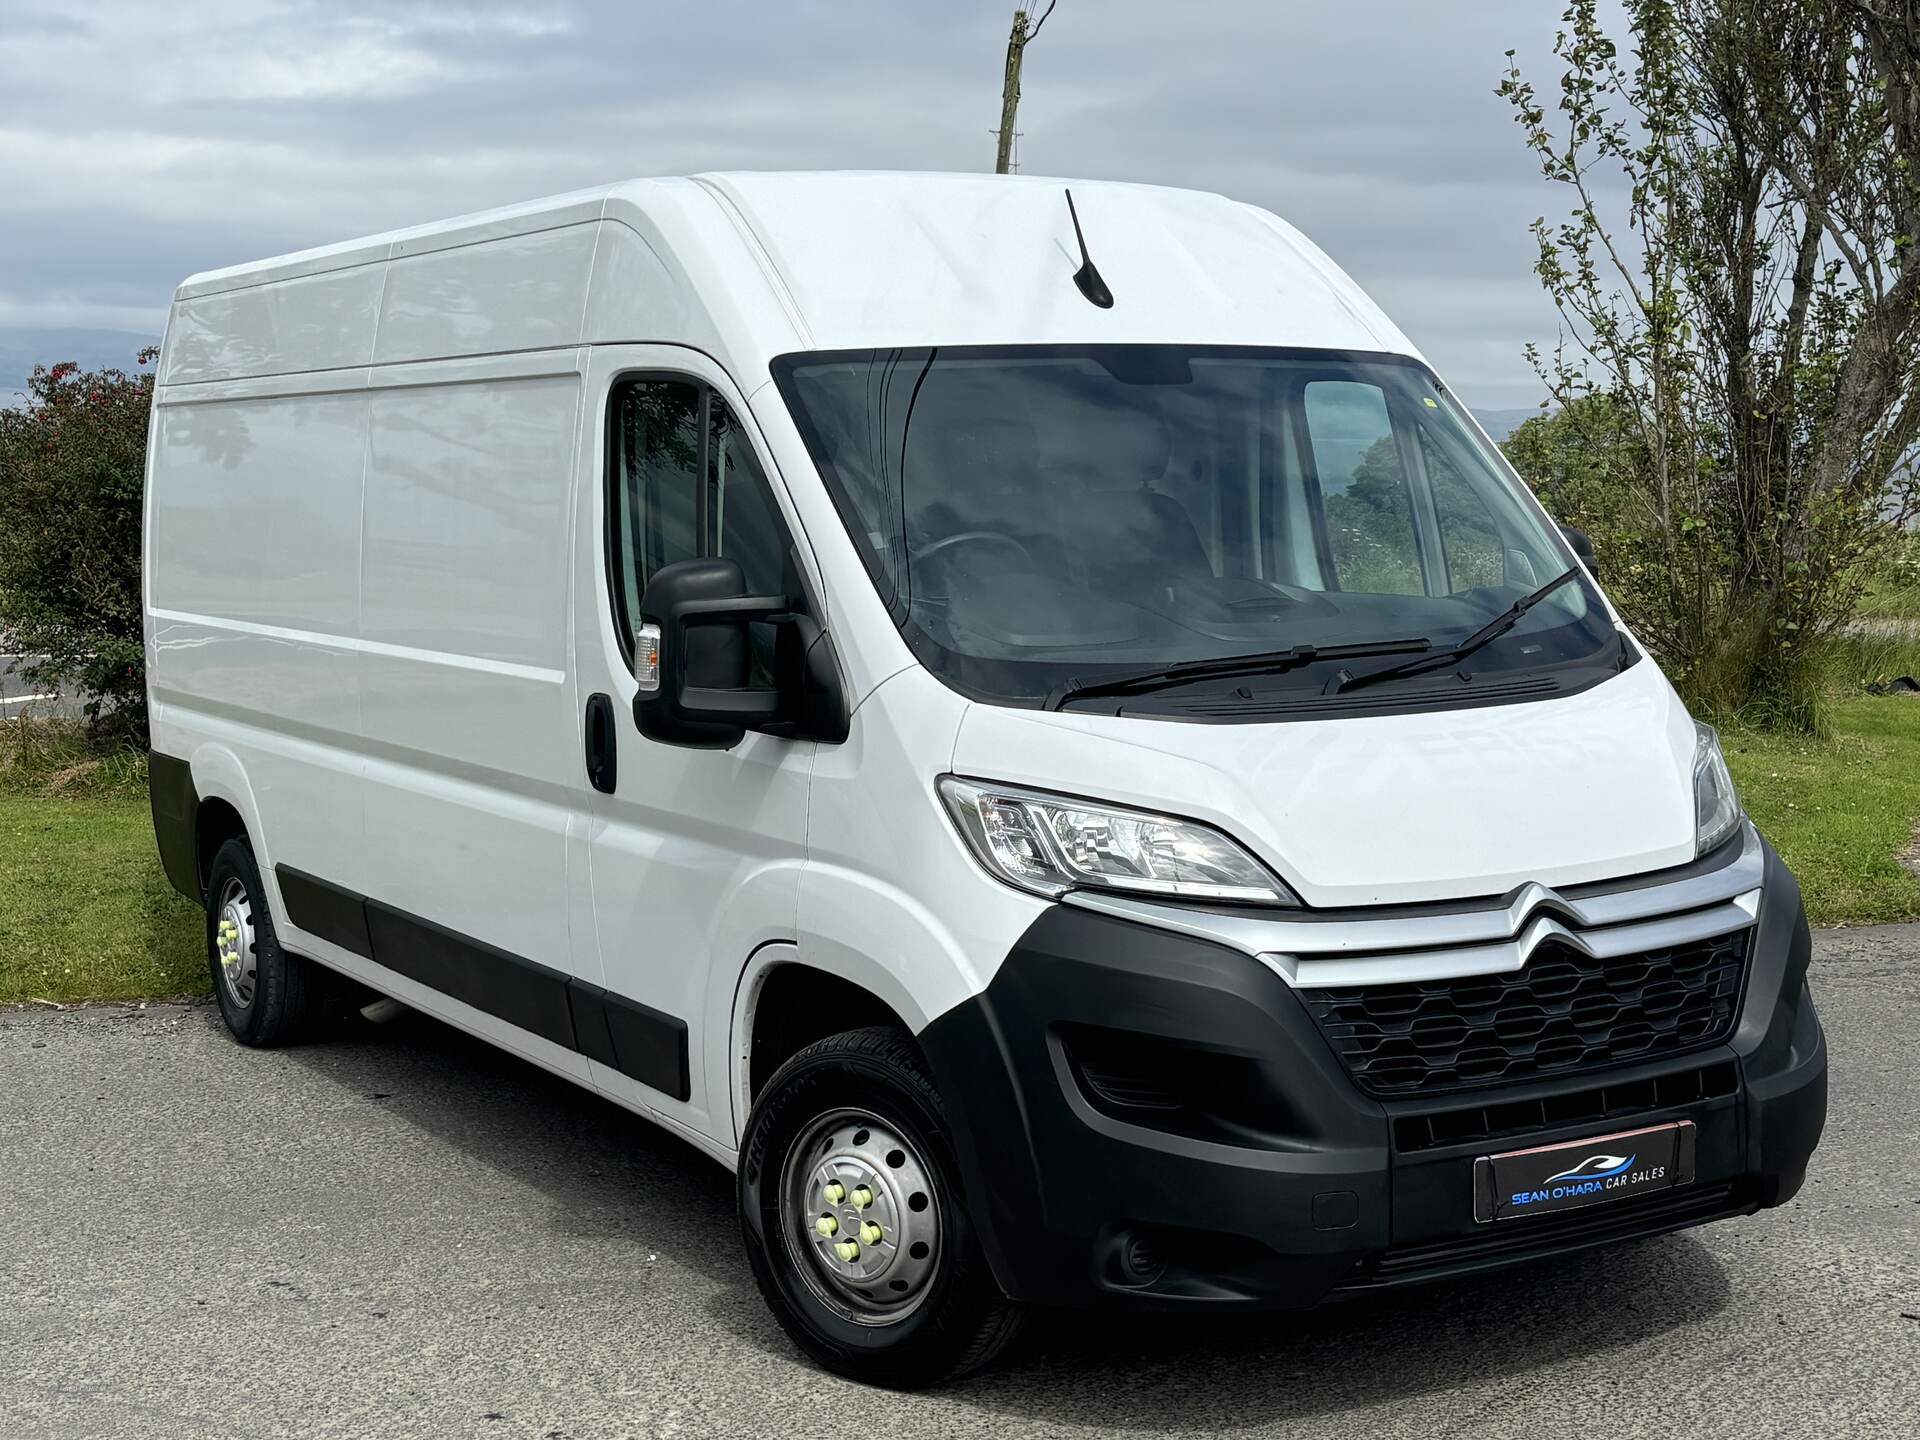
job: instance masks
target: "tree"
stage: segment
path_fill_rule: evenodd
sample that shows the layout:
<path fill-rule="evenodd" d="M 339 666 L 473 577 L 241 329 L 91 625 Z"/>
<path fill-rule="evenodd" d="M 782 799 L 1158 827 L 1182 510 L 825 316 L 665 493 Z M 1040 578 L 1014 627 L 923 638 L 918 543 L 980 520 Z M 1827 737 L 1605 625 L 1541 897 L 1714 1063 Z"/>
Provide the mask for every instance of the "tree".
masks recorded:
<path fill-rule="evenodd" d="M 1520 457 L 1538 440 L 1564 461 L 1560 439 L 1595 426 L 1607 436 L 1604 471 L 1579 481 L 1599 545 L 1631 556 L 1643 582 L 1628 587 L 1632 618 L 1693 700 L 1712 711 L 1755 705 L 1784 720 L 1812 724 L 1816 648 L 1852 617 L 1870 564 L 1916 507 L 1911 460 L 1920 426 L 1912 389 L 1920 356 L 1920 153 L 1920 0 L 1625 0 L 1634 48 L 1626 61 L 1596 18 L 1596 0 L 1572 0 L 1554 50 L 1563 66 L 1554 120 L 1512 60 L 1501 87 L 1546 175 L 1573 199 L 1565 221 L 1535 223 L 1539 275 L 1562 316 L 1560 343 L 1528 352 L 1568 422 L 1521 439 Z"/>
<path fill-rule="evenodd" d="M 1656 521 L 1646 507 L 1649 489 L 1639 483 L 1648 465 L 1631 413 L 1609 393 L 1589 393 L 1577 396 L 1559 410 L 1532 417 L 1517 427 L 1500 447 L 1556 520 L 1584 531 L 1594 543 L 1599 572 L 1614 603 L 1635 620 L 1642 636 L 1652 642 L 1659 626 L 1648 619 L 1663 615 L 1669 587 L 1665 544 Z"/>
<path fill-rule="evenodd" d="M 112 368 L 83 373 L 71 362 L 34 369 L 26 407 L 0 410 L 0 632 L 9 648 L 40 657 L 21 671 L 29 683 L 78 691 L 87 697 L 87 713 L 97 735 L 144 742 L 146 725 L 140 562 L 144 462 L 153 383 L 151 348 L 140 355 L 141 372 L 133 375 Z"/>

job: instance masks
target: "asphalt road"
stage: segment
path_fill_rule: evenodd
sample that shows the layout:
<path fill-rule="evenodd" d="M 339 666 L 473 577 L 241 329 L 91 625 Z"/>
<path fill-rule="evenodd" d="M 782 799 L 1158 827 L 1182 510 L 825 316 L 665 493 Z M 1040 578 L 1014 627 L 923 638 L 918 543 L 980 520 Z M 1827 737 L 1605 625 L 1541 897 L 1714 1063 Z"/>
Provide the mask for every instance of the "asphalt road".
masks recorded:
<path fill-rule="evenodd" d="M 859 1440 L 925 1435 L 1242 1434 L 1309 1436 L 1913 1436 L 1920 1427 L 1920 1084 L 1910 1057 L 1920 1026 L 1920 927 L 1822 935 L 1815 984 L 1834 1052 L 1833 1110 L 1814 1176 L 1796 1203 L 1761 1216 L 1517 1272 L 1291 1318 L 1170 1323 L 1043 1316 L 1008 1365 L 941 1393 L 901 1396 L 847 1385 L 802 1363 L 763 1309 L 737 1245 L 729 1177 L 683 1144 L 539 1072 L 417 1016 L 352 1040 L 269 1054 L 233 1047 L 208 1007 L 0 1013 L 0 1437 L 541 1437 L 812 1435 Z"/>
<path fill-rule="evenodd" d="M 0 653 L 0 720 L 16 717 L 23 713 L 50 716 L 76 716 L 82 712 L 79 702 L 57 694 L 49 694 L 43 687 L 29 684 L 18 672 L 18 667 L 26 662 L 23 657 Z"/>

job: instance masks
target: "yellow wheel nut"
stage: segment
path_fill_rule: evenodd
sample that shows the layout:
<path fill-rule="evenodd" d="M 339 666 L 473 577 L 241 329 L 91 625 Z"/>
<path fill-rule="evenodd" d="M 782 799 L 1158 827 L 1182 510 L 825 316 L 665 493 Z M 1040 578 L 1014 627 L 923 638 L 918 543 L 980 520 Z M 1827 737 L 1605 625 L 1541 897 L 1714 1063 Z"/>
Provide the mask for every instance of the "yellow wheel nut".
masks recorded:
<path fill-rule="evenodd" d="M 872 1222 L 865 1222 L 860 1228 L 860 1241 L 867 1246 L 877 1246 L 883 1238 L 883 1231 L 881 1226 Z"/>
<path fill-rule="evenodd" d="M 873 1193 L 869 1187 L 863 1185 L 855 1188 L 851 1194 L 852 1203 L 858 1208 L 865 1209 L 872 1205 L 874 1198 Z"/>
<path fill-rule="evenodd" d="M 841 1260 L 850 1263 L 856 1262 L 860 1257 L 860 1247 L 857 1243 L 850 1241 L 837 1243 L 835 1250 Z"/>
<path fill-rule="evenodd" d="M 831 1236 L 838 1231 L 838 1221 L 833 1215 L 823 1215 L 816 1221 L 815 1226 L 816 1231 L 823 1236 Z"/>
<path fill-rule="evenodd" d="M 846 1198 L 846 1187 L 837 1180 L 824 1186 L 824 1194 L 829 1203 L 838 1204 Z"/>

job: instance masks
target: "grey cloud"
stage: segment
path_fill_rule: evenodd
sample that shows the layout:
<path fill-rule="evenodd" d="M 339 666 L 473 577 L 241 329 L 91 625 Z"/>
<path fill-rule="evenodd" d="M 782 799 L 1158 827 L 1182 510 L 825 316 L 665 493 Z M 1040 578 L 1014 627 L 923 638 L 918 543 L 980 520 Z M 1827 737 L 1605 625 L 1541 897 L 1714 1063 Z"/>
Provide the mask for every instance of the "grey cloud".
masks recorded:
<path fill-rule="evenodd" d="M 0 33 L 14 39 L 48 36 L 79 36 L 87 34 L 90 28 L 84 20 L 74 16 L 50 13 L 38 7 L 0 5 Z"/>
<path fill-rule="evenodd" d="M 629 175 L 730 167 L 987 168 L 1010 0 L 924 0 L 864 8 L 815 0 L 715 0 L 695 8 L 601 0 L 560 5 L 334 0 L 184 0 L 165 9 L 134 0 L 79 3 L 69 25 L 0 6 L 0 311 L 147 312 L 156 329 L 172 284 L 189 271 Z M 1529 405 L 1539 391 L 1520 354 L 1526 340 L 1550 341 L 1554 319 L 1533 278 L 1528 221 L 1563 204 L 1538 177 L 1494 89 L 1508 47 L 1519 47 L 1543 80 L 1558 6 L 1546 0 L 1490 0 L 1470 6 L 1324 0 L 1219 0 L 1170 8 L 1161 0 L 1063 0 L 1028 60 L 1020 156 L 1027 171 L 1131 178 L 1212 188 L 1279 210 L 1355 272 L 1474 404 Z"/>

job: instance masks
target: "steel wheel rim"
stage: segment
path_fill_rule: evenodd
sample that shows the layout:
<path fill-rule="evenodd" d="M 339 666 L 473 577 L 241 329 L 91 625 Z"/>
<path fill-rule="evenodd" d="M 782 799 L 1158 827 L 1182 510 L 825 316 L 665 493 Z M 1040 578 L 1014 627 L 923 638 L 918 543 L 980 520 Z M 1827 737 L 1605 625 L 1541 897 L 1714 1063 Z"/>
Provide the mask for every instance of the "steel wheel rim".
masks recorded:
<path fill-rule="evenodd" d="M 215 913 L 215 957 L 224 987 L 235 1008 L 248 1010 L 254 1001 L 258 982 L 258 964 L 252 904 L 243 882 L 234 877 L 228 880 L 222 890 Z"/>
<path fill-rule="evenodd" d="M 925 1302 L 940 1260 L 942 1202 L 930 1167 L 895 1126 L 868 1112 L 842 1109 L 815 1120 L 788 1151 L 781 1173 L 780 1219 L 797 1267 L 816 1298 L 832 1312 L 851 1323 L 875 1327 L 901 1323 Z M 855 1258 L 849 1259 L 842 1247 L 855 1246 Z"/>

